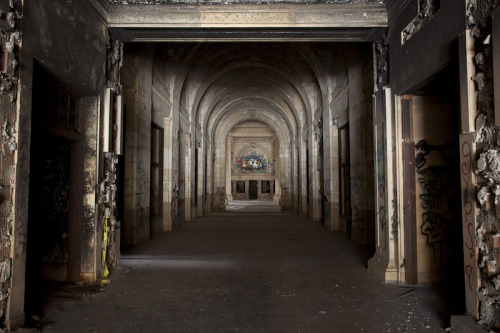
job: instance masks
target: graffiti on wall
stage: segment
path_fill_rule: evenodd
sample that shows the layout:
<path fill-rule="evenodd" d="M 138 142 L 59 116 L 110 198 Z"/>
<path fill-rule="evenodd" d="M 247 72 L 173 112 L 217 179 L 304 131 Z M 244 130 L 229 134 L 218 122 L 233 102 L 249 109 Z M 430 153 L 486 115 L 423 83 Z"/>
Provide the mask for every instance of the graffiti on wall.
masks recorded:
<path fill-rule="evenodd" d="M 364 187 L 365 179 L 364 175 L 362 171 L 360 163 L 356 162 L 355 163 L 351 163 L 350 167 L 351 169 L 351 197 L 353 201 L 360 195 Z"/>
<path fill-rule="evenodd" d="M 435 251 L 435 246 L 448 241 L 449 235 L 456 219 L 456 214 L 457 192 L 454 185 L 454 159 L 453 145 L 449 143 L 438 145 L 429 144 L 426 140 L 421 140 L 416 145 L 416 161 L 417 183 L 421 191 L 419 197 L 422 210 L 420 227 L 421 233 L 427 237 L 427 245 L 432 246 Z"/>
<path fill-rule="evenodd" d="M 379 225 L 382 231 L 386 230 L 387 221 L 386 194 L 385 196 L 386 191 L 385 184 L 386 184 L 385 161 L 385 136 L 384 131 L 380 131 L 380 134 L 377 134 L 376 153 L 376 169 L 377 193 L 378 211 L 377 216 L 379 220 Z"/>
<path fill-rule="evenodd" d="M 243 155 L 237 158 L 232 168 L 233 172 L 238 173 L 275 173 L 275 160 L 271 159 L 268 159 L 266 155 L 257 153 L 257 151 L 254 151 L 249 154 Z"/>

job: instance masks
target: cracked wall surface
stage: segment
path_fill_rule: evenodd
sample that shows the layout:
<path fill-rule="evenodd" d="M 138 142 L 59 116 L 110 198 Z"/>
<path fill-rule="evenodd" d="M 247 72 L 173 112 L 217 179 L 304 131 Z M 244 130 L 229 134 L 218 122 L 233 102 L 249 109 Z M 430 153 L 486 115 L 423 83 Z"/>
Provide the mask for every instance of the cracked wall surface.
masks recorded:
<path fill-rule="evenodd" d="M 13 223 L 14 217 L 13 205 L 15 184 L 15 153 L 17 149 L 17 98 L 18 76 L 19 47 L 21 40 L 18 23 L 21 18 L 21 1 L 4 2 L 0 6 L 0 117 L 1 130 L 0 141 L 0 220 L 0 329 L 7 327 L 6 317 L 7 305 L 11 285 L 12 265 L 11 248 L 15 231 Z"/>
<path fill-rule="evenodd" d="M 500 252 L 498 241 L 500 234 L 500 213 L 499 209 L 500 197 L 500 127 L 494 125 L 499 120 L 494 118 L 493 77 L 493 52 L 491 42 L 493 10 L 500 5 L 498 0 L 469 0 L 467 4 L 467 24 L 474 43 L 474 50 L 475 76 L 472 78 L 475 82 L 477 101 L 477 115 L 475 123 L 477 133 L 475 142 L 477 151 L 476 152 L 477 198 L 480 208 L 477 213 L 477 229 L 475 234 L 478 251 L 478 266 L 480 270 L 481 285 L 478 291 L 479 302 L 480 322 L 488 327 L 496 329 L 500 328 Z"/>

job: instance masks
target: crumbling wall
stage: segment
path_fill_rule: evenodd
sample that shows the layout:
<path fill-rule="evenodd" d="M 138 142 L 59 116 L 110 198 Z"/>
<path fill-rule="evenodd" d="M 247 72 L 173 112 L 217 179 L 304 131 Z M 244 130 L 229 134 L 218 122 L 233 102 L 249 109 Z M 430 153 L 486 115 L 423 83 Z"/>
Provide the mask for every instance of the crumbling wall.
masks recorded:
<path fill-rule="evenodd" d="M 104 167 L 102 177 L 99 184 L 99 194 L 97 199 L 99 204 L 99 215 L 100 227 L 105 226 L 104 234 L 102 246 L 106 254 L 102 261 L 102 267 L 104 273 L 106 269 L 113 270 L 119 263 L 119 242 L 117 237 L 121 236 L 115 232 L 119 226 L 117 206 L 117 201 L 118 179 L 117 174 L 119 146 L 117 142 L 119 133 L 119 126 L 116 112 L 112 112 L 112 151 L 104 153 Z M 116 99 L 116 96 L 121 96 L 120 71 L 123 62 L 123 44 L 108 34 L 106 71 L 107 87 L 111 89 L 113 97 L 115 95 L 115 108 L 121 108 Z"/>
<path fill-rule="evenodd" d="M 0 156 L 0 272 L 0 330 L 6 327 L 6 311 L 11 285 L 12 261 L 11 252 L 12 237 L 15 231 L 13 227 L 13 195 L 15 183 L 15 152 L 17 148 L 17 122 L 17 109 L 18 63 L 19 45 L 21 38 L 17 24 L 21 17 L 21 1 L 2 1 L 0 5 L 0 90 L 0 122 L 1 128 L 0 145 L 1 149 Z"/>
<path fill-rule="evenodd" d="M 475 171 L 477 175 L 477 196 L 480 206 L 477 217 L 476 239 L 478 251 L 478 261 L 481 277 L 481 288 L 477 291 L 480 303 L 480 323 L 494 329 L 500 329 L 500 243 L 500 140 L 500 127 L 494 125 L 493 84 L 492 70 L 493 60 L 491 41 L 493 10 L 500 5 L 499 0 L 469 0 L 467 4 L 467 21 L 471 34 L 474 39 L 476 74 L 473 79 L 476 83 L 477 95 L 477 112 L 476 125 L 477 135 L 476 139 L 477 157 L 477 163 Z"/>

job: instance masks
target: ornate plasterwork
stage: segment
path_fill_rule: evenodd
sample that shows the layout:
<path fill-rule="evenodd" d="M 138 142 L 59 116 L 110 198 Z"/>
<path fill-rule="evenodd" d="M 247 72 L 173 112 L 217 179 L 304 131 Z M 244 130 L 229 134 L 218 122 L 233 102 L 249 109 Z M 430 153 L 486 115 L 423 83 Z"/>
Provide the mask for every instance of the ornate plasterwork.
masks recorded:
<path fill-rule="evenodd" d="M 404 44 L 406 42 L 416 33 L 436 14 L 439 9 L 439 0 L 419 0 L 418 14 L 402 32 L 401 35 L 401 44 Z"/>
<path fill-rule="evenodd" d="M 378 88 L 387 85 L 388 81 L 389 71 L 389 62 L 388 51 L 389 45 L 387 39 L 387 33 L 384 33 L 378 41 L 374 43 L 374 50 L 375 72 L 375 82 L 374 87 L 375 91 L 378 91 Z"/>

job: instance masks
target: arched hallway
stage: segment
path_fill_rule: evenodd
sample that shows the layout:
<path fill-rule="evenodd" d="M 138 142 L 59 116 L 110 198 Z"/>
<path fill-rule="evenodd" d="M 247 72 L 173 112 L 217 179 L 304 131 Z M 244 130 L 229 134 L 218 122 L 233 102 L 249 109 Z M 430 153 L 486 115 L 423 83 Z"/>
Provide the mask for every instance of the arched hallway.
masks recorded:
<path fill-rule="evenodd" d="M 329 232 L 316 223 L 288 212 L 262 212 L 249 210 L 245 212 L 219 212 L 186 224 L 170 233 L 164 233 L 122 256 L 121 268 L 111 274 L 110 285 L 95 293 L 82 293 L 83 299 L 68 299 L 66 293 L 57 294 L 45 307 L 44 320 L 49 323 L 45 327 L 50 332 L 92 331 L 103 332 L 356 332 L 441 332 L 444 324 L 439 315 L 446 317 L 447 307 L 424 285 L 417 288 L 384 284 L 366 269 L 366 261 L 370 255 L 365 247 L 353 242 L 343 235 Z M 74 287 L 69 287 L 71 297 L 78 293 Z"/>
<path fill-rule="evenodd" d="M 500 0 L 88 0 L 9 0 L 0 4 L 0 332 L 16 330 L 41 315 L 60 323 L 80 324 L 85 312 L 90 323 L 136 322 L 173 329 L 188 322 L 200 327 L 265 331 L 286 328 L 316 331 L 355 330 L 370 322 L 369 329 L 387 331 L 386 325 L 407 325 L 416 331 L 451 326 L 459 332 L 467 319 L 479 330 L 500 331 L 500 65 Z M 40 309 L 38 302 L 50 300 L 44 286 L 62 286 L 62 296 L 74 298 L 106 283 L 110 271 L 112 283 L 103 292 L 71 305 L 59 301 Z M 437 299 L 446 292 L 457 298 L 451 311 Z M 134 267 L 125 271 L 121 263 Z"/>

